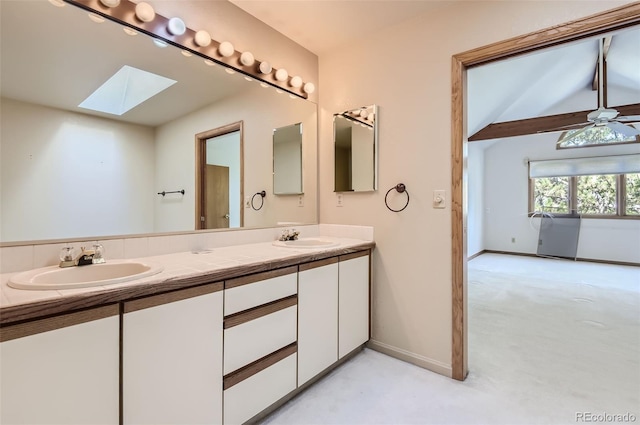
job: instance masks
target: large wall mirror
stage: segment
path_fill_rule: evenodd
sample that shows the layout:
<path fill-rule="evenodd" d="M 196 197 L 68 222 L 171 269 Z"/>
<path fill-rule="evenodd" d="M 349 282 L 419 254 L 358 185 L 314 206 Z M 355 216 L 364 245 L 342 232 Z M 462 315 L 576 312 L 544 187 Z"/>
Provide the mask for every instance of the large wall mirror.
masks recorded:
<path fill-rule="evenodd" d="M 301 141 L 305 203 L 302 209 L 294 197 L 267 196 L 262 210 L 256 211 L 233 199 L 232 222 L 229 227 L 262 227 L 284 222 L 317 223 L 317 109 L 315 104 L 271 87 L 264 87 L 238 73 L 231 75 L 224 68 L 142 34 L 128 35 L 119 24 L 108 20 L 98 23 L 81 9 L 68 4 L 56 8 L 48 0 L 0 1 L 2 50 L 1 67 L 1 180 L 0 243 L 71 238 L 95 238 L 122 235 L 191 231 L 196 230 L 196 135 L 237 122 L 243 122 L 243 163 L 234 167 L 242 170 L 242 188 L 238 193 L 250 194 L 264 190 L 273 194 L 273 129 L 300 122 L 305 131 Z M 159 93 L 127 111 L 100 112 L 78 107 L 84 100 L 109 79 L 129 81 L 135 77 L 131 68 L 160 76 Z M 132 90 L 118 91 L 107 89 L 107 97 L 130 107 Z M 212 157 L 206 161 L 217 165 L 222 160 Z M 115 76 L 126 65 L 126 76 Z"/>
<path fill-rule="evenodd" d="M 377 122 L 378 118 L 378 109 L 376 105 L 372 105 L 345 111 L 334 115 L 334 172 L 335 192 L 363 192 L 377 190 L 378 138 Z"/>

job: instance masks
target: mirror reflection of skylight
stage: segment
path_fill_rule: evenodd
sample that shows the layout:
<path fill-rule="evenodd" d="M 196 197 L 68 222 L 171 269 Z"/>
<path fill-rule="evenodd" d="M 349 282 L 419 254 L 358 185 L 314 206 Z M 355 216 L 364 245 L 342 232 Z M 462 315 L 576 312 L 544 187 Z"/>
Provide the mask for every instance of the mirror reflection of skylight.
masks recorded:
<path fill-rule="evenodd" d="M 111 77 L 78 106 L 83 108 L 115 115 L 121 115 L 171 86 L 177 81 L 126 65 L 125 65 Z"/>
<path fill-rule="evenodd" d="M 565 132 L 560 136 L 557 146 L 558 149 L 608 145 L 631 143 L 636 143 L 640 142 L 640 138 L 636 136 L 629 136 L 618 132 L 606 126 L 594 126 L 578 135 L 574 136 L 580 129 L 569 130 Z"/>

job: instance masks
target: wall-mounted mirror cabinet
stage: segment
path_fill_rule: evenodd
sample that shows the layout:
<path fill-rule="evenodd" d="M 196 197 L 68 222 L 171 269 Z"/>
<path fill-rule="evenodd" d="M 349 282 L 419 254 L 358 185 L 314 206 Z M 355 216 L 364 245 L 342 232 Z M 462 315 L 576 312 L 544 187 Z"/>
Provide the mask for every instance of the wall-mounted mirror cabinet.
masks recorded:
<path fill-rule="evenodd" d="M 247 79 L 239 73 L 231 75 L 222 67 L 141 33 L 129 36 L 120 24 L 104 19 L 91 20 L 87 12 L 70 4 L 57 8 L 47 0 L 0 1 L 1 60 L 0 173 L 0 242 L 21 242 L 71 238 L 96 238 L 112 236 L 198 230 L 196 183 L 196 135 L 237 122 L 243 122 L 242 189 L 235 192 L 249 194 L 264 190 L 272 194 L 273 152 L 270 140 L 274 130 L 298 122 L 304 128 L 302 166 L 298 155 L 293 168 L 302 170 L 305 184 L 305 204 L 301 209 L 294 197 L 268 197 L 260 212 L 245 208 L 238 196 L 230 198 L 228 226 L 261 227 L 276 225 L 280 221 L 317 223 L 317 109 L 314 103 Z M 174 81 L 156 95 L 125 112 L 101 112 L 78 106 L 125 65 Z M 207 163 L 217 164 L 222 161 L 211 148 Z M 118 98 L 113 88 L 106 97 Z M 286 190 L 303 191 L 300 186 Z"/>
<path fill-rule="evenodd" d="M 378 138 L 377 124 L 378 120 L 378 109 L 376 105 L 372 105 L 349 110 L 334 115 L 334 148 L 335 192 L 364 192 L 377 190 Z"/>
<path fill-rule="evenodd" d="M 273 134 L 273 182 L 274 194 L 278 195 L 303 194 L 302 168 L 303 127 L 302 122 L 288 126 L 274 129 Z"/>

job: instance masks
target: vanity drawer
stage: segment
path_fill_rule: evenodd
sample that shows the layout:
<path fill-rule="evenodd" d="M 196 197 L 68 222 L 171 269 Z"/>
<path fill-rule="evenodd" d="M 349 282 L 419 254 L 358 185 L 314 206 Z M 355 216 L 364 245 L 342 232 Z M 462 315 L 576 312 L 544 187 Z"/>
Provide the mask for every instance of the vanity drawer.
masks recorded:
<path fill-rule="evenodd" d="M 281 348 L 295 342 L 297 338 L 297 296 L 294 295 L 276 303 L 225 318 L 224 341 L 224 375 L 228 374 Z M 256 318 L 250 318 L 261 313 L 259 309 L 278 308 L 278 310 L 260 316 Z"/>
<path fill-rule="evenodd" d="M 224 305 L 225 315 L 229 315 L 296 294 L 297 292 L 297 266 L 294 266 L 268 272 L 256 274 L 226 281 L 224 295 Z"/>
<path fill-rule="evenodd" d="M 231 425 L 242 424 L 251 418 L 296 389 L 296 375 L 297 353 L 295 352 L 245 379 L 230 386 L 225 385 L 228 380 L 225 376 L 224 405 L 224 425 Z"/>

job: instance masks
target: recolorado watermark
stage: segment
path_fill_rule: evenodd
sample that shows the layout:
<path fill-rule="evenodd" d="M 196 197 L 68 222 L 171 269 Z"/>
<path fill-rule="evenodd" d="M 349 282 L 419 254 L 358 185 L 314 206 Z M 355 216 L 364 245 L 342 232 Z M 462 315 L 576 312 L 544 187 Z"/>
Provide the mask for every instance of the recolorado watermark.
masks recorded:
<path fill-rule="evenodd" d="M 576 422 L 593 423 L 631 423 L 636 422 L 637 418 L 634 414 L 628 412 L 626 413 L 619 413 L 613 414 L 604 412 L 600 413 L 586 412 L 576 412 Z"/>

